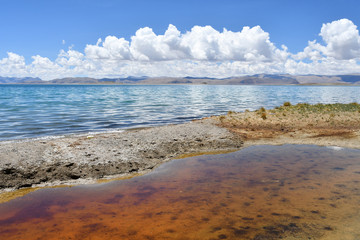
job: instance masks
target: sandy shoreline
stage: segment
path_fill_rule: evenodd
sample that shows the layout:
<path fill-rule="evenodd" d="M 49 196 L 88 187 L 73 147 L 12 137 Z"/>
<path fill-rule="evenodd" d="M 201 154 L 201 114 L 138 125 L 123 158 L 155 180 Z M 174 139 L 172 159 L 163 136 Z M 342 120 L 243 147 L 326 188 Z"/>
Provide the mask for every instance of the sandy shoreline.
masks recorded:
<path fill-rule="evenodd" d="M 211 154 L 221 151 L 231 151 L 254 145 L 310 144 L 315 145 L 351 148 L 360 148 L 360 111 L 356 109 L 360 106 L 355 104 L 356 111 L 335 112 L 328 110 L 314 114 L 306 111 L 304 119 L 302 109 L 291 107 L 240 113 L 229 112 L 226 116 L 216 116 L 183 124 L 149 128 L 121 132 L 103 133 L 86 136 L 70 136 L 62 138 L 46 139 L 36 139 L 32 141 L 4 142 L 0 143 L 0 192 L 23 188 L 45 186 L 55 186 L 63 184 L 76 184 L 93 183 L 100 179 L 132 176 L 136 174 L 145 173 L 161 164 L 184 154 L 190 155 L 207 152 Z"/>

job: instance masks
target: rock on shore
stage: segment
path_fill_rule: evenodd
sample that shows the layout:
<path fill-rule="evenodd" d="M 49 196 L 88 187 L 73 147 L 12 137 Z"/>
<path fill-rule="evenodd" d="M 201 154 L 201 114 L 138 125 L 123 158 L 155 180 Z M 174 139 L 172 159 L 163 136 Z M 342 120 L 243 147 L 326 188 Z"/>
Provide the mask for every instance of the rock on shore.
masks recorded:
<path fill-rule="evenodd" d="M 113 133 L 106 133 L 89 136 L 72 136 L 61 138 L 45 140 L 37 140 L 0 143 L 0 189 L 29 187 L 35 184 L 48 183 L 56 181 L 65 181 L 79 179 L 98 179 L 106 176 L 127 173 L 133 173 L 151 169 L 162 163 L 171 159 L 180 154 L 205 151 L 237 149 L 241 147 L 242 141 L 224 128 L 217 127 L 211 118 L 179 125 L 174 125 Z"/>

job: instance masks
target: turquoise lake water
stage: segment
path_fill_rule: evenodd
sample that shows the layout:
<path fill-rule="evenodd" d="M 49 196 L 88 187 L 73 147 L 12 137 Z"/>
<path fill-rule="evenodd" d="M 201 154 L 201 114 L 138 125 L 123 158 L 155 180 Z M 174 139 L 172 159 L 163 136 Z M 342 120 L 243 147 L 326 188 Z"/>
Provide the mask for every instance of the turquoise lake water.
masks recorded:
<path fill-rule="evenodd" d="M 272 108 L 288 101 L 294 104 L 301 102 L 314 103 L 341 103 L 360 102 L 360 86 L 217 86 L 195 85 L 134 86 L 66 85 L 0 85 L 0 140 L 8 140 L 52 136 L 77 133 L 98 132 L 179 123 L 208 116 L 223 114 L 230 110 L 235 111 L 254 110 L 261 107 Z"/>

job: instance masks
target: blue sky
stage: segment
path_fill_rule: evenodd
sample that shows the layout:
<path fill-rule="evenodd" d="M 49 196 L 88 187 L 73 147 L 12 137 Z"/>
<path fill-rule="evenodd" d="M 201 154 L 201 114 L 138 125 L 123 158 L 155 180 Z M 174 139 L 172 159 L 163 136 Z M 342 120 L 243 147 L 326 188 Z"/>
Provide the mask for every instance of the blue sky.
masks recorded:
<path fill-rule="evenodd" d="M 131 42 L 131 37 L 141 28 L 150 27 L 156 35 L 163 35 L 171 23 L 183 34 L 190 30 L 195 26 L 210 26 L 221 33 L 225 27 L 228 31 L 240 32 L 244 26 L 254 27 L 259 25 L 264 32 L 268 33 L 271 42 L 279 49 L 285 44 L 292 55 L 304 50 L 308 45 L 308 41 L 316 40 L 320 44 L 325 44 L 319 34 L 323 24 L 342 19 L 348 19 L 357 27 L 360 23 L 360 5 L 359 1 L 321 0 L 314 1 L 266 0 L 245 0 L 241 1 L 229 0 L 216 1 L 212 0 L 190 1 L 186 0 L 178 1 L 162 0 L 152 1 L 138 0 L 126 1 L 104 0 L 100 1 L 86 0 L 32 0 L 0 0 L 1 5 L 0 24 L 0 59 L 6 58 L 10 52 L 24 57 L 25 63 L 29 64 L 33 61 L 32 56 L 38 55 L 53 61 L 57 60 L 60 50 L 68 51 L 69 48 L 83 53 L 87 44 L 95 45 L 99 38 L 103 40 L 108 36 L 114 36 Z"/>

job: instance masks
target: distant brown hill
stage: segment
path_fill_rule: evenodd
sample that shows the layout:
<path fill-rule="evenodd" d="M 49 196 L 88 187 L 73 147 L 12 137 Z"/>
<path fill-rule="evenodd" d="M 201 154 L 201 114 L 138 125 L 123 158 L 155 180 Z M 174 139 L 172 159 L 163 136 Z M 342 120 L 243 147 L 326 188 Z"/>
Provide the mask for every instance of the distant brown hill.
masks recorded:
<path fill-rule="evenodd" d="M 116 78 L 104 78 L 100 79 L 85 77 L 64 78 L 47 81 L 44 81 L 38 78 L 12 78 L 0 77 L 0 84 L 78 84 L 132 84 L 151 85 L 174 84 L 194 84 L 201 85 L 199 84 L 216 85 L 301 85 L 360 85 L 360 75 L 353 74 L 353 75 L 295 75 L 283 74 L 257 74 L 255 75 L 251 75 L 225 78 L 193 77 L 138 77 Z"/>

